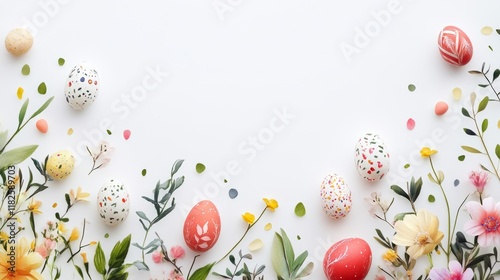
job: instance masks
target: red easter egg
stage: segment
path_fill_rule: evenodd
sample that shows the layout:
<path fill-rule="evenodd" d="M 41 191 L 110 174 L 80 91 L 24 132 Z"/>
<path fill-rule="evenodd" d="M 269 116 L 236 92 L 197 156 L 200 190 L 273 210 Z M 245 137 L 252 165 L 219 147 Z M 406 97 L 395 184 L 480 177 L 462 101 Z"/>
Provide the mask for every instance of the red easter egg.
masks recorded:
<path fill-rule="evenodd" d="M 359 238 L 346 238 L 332 245 L 325 254 L 323 262 L 323 270 L 328 280 L 349 280 L 364 279 L 368 273 L 372 262 L 372 255 L 370 247 L 367 242 Z"/>
<path fill-rule="evenodd" d="M 471 60 L 473 53 L 473 47 L 471 42 L 468 36 L 462 30 L 457 27 L 453 26 L 446 26 L 440 33 L 438 39 L 438 44 L 441 56 L 448 62 L 454 65 L 461 66 L 465 65 Z"/>
<path fill-rule="evenodd" d="M 204 252 L 213 247 L 219 238 L 221 226 L 220 215 L 215 205 L 211 201 L 205 200 L 196 204 L 191 210 L 186 217 L 183 230 L 184 240 L 189 248 L 197 252 Z"/>

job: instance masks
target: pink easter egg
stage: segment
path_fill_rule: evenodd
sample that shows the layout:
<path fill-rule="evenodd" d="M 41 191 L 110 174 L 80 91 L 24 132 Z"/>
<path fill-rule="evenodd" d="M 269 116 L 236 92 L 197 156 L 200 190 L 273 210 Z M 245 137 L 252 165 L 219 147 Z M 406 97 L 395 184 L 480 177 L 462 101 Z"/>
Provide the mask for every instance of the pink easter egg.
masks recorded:
<path fill-rule="evenodd" d="M 221 222 L 219 213 L 215 205 L 210 200 L 204 200 L 195 205 L 188 214 L 185 220 L 183 231 L 184 239 L 188 247 L 194 251 L 199 252 L 203 252 L 207 251 L 213 247 L 219 238 L 221 226 Z"/>
<path fill-rule="evenodd" d="M 467 64 L 471 60 L 473 53 L 473 47 L 471 42 L 468 36 L 462 30 L 457 27 L 453 26 L 446 26 L 440 33 L 438 39 L 438 44 L 441 56 L 443 57 L 445 61 L 457 66 L 462 66 Z"/>
<path fill-rule="evenodd" d="M 359 238 L 348 238 L 337 242 L 328 249 L 324 257 L 323 264 L 323 270 L 328 280 L 340 280 L 351 279 L 349 280 L 365 279 L 369 271 L 372 261 L 372 253 L 370 247 L 367 242 Z"/>

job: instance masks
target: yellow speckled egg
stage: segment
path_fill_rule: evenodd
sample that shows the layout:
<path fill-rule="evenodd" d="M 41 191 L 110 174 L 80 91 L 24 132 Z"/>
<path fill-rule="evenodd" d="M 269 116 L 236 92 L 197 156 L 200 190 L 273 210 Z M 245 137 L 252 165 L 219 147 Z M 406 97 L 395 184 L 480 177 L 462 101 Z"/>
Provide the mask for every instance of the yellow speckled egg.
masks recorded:
<path fill-rule="evenodd" d="M 74 168 L 75 160 L 74 156 L 70 152 L 66 150 L 62 150 L 52 154 L 49 158 L 47 162 L 46 169 L 47 173 L 52 179 L 56 180 L 60 180 L 65 178 L 70 175 Z"/>
<path fill-rule="evenodd" d="M 31 48 L 33 44 L 33 37 L 29 31 L 25 29 L 21 28 L 16 28 L 8 33 L 5 40 L 5 45 L 8 52 L 15 56 L 19 56 L 24 54 L 28 52 Z"/>

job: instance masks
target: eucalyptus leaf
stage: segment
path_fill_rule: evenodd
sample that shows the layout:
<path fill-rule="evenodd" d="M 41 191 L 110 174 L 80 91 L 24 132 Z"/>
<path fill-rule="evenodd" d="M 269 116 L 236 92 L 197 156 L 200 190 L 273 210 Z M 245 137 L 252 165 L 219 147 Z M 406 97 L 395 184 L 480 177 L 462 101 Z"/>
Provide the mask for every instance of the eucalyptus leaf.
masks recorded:
<path fill-rule="evenodd" d="M 102 275 L 105 275 L 106 271 L 105 264 L 106 266 L 106 258 L 101 246 L 100 242 L 98 242 L 95 252 L 94 257 L 94 265 L 98 273 Z"/>
<path fill-rule="evenodd" d="M 9 166 L 18 164 L 22 162 L 32 155 L 35 150 L 37 149 L 38 145 L 29 145 L 10 150 L 1 154 L 0 155 L 0 170 L 5 170 Z"/>
<path fill-rule="evenodd" d="M 478 110 L 477 113 L 481 112 L 482 111 L 487 107 L 489 100 L 489 98 L 488 97 L 484 97 L 481 101 L 478 106 Z"/>
<path fill-rule="evenodd" d="M 482 133 L 483 133 L 487 130 L 488 126 L 488 119 L 484 119 L 482 123 Z"/>
<path fill-rule="evenodd" d="M 477 134 L 472 130 L 467 128 L 463 128 L 464 132 L 468 135 L 473 136 L 477 136 Z"/>
<path fill-rule="evenodd" d="M 136 213 L 140 218 L 145 220 L 149 222 L 151 221 L 149 219 L 144 212 L 140 211 L 136 211 Z"/>
<path fill-rule="evenodd" d="M 468 152 L 473 153 L 482 153 L 482 152 L 475 148 L 468 146 L 461 146 L 462 149 Z"/>
<path fill-rule="evenodd" d="M 462 108 L 461 113 L 462 111 L 462 114 L 466 117 L 471 118 L 471 117 L 467 109 L 466 108 Z"/>
<path fill-rule="evenodd" d="M 140 261 L 137 261 L 132 264 L 139 270 L 149 271 L 149 267 L 144 263 Z"/>
<path fill-rule="evenodd" d="M 407 199 L 408 200 L 410 200 L 410 198 L 406 192 L 400 187 L 397 185 L 392 185 L 390 188 L 397 194 Z"/>
<path fill-rule="evenodd" d="M 283 229 L 281 229 L 281 233 L 284 251 L 285 251 L 285 255 L 287 262 L 289 268 L 291 268 L 294 260 L 295 260 L 295 255 L 294 250 L 289 238 L 288 237 Z"/>
<path fill-rule="evenodd" d="M 177 172 L 182 165 L 184 161 L 185 160 L 176 160 L 173 166 L 172 165 L 171 176 L 172 176 L 177 173 Z"/>
<path fill-rule="evenodd" d="M 206 280 L 211 270 L 215 264 L 216 263 L 210 263 L 198 269 L 190 276 L 188 280 Z"/>
<path fill-rule="evenodd" d="M 482 74 L 482 72 L 480 71 L 475 70 L 472 70 L 468 71 L 468 73 L 473 74 Z"/>
<path fill-rule="evenodd" d="M 310 275 L 312 272 L 314 268 L 314 263 L 310 262 L 309 262 L 304 268 L 296 277 L 296 279 L 299 279 Z"/>
<path fill-rule="evenodd" d="M 18 128 L 20 128 L 21 127 L 25 117 L 28 105 L 29 105 L 29 99 L 26 99 L 21 108 L 19 112 L 18 121 Z"/>
<path fill-rule="evenodd" d="M 497 144 L 495 148 L 495 153 L 498 159 L 499 158 L 500 160 L 500 144 Z"/>
<path fill-rule="evenodd" d="M 273 240 L 272 246 L 271 257 L 273 268 L 276 273 L 278 277 L 285 278 L 289 278 L 288 266 L 286 261 L 285 252 L 283 244 L 282 237 L 277 233 L 275 233 L 275 236 Z"/>
<path fill-rule="evenodd" d="M 500 75 L 500 69 L 495 69 L 493 74 L 493 78 L 492 82 L 496 80 Z"/>

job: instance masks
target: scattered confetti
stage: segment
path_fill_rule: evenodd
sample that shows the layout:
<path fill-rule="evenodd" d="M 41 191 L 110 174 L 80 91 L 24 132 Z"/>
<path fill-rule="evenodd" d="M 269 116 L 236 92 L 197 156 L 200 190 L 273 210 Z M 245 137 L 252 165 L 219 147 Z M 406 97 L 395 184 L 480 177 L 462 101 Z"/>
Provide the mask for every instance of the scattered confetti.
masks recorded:
<path fill-rule="evenodd" d="M 107 133 L 108 135 L 112 135 L 112 133 L 108 128 Z"/>
<path fill-rule="evenodd" d="M 197 163 L 196 166 L 196 172 L 200 174 L 204 172 L 206 168 L 204 164 L 200 163 Z"/>
<path fill-rule="evenodd" d="M 272 229 L 272 224 L 271 223 L 267 223 L 264 228 L 267 232 L 268 231 Z"/>
<path fill-rule="evenodd" d="M 488 45 L 488 48 L 492 51 L 493 51 L 493 47 L 492 49 L 491 45 Z"/>
<path fill-rule="evenodd" d="M 306 214 L 306 210 L 304 204 L 301 202 L 299 202 L 295 207 L 295 211 L 294 209 L 295 214 L 299 217 L 302 217 Z"/>
<path fill-rule="evenodd" d="M 19 87 L 17 91 L 17 97 L 20 101 L 22 98 L 24 93 L 24 89 L 21 87 Z"/>
<path fill-rule="evenodd" d="M 22 68 L 21 73 L 26 76 L 27 75 L 31 74 L 30 73 L 30 66 L 27 64 L 25 64 Z"/>
<path fill-rule="evenodd" d="M 411 118 L 410 117 L 407 121 L 407 129 L 409 130 L 413 130 L 415 127 L 415 121 Z"/>
<path fill-rule="evenodd" d="M 459 88 L 457 87 L 452 90 L 452 92 L 453 98 L 457 101 L 461 99 L 462 94 L 462 90 Z"/>
<path fill-rule="evenodd" d="M 59 66 L 63 66 L 65 63 L 65 59 L 63 58 L 59 58 L 58 60 L 58 64 Z"/>
<path fill-rule="evenodd" d="M 435 202 L 435 197 L 433 195 L 429 195 L 428 197 L 428 201 L 431 203 Z"/>
<path fill-rule="evenodd" d="M 226 179 L 222 180 L 225 182 L 223 183 L 228 183 L 228 180 Z"/>
<path fill-rule="evenodd" d="M 460 155 L 458 158 L 459 161 L 464 161 L 465 157 L 465 155 Z"/>
<path fill-rule="evenodd" d="M 497 126 L 500 130 L 500 119 L 497 124 Z"/>
<path fill-rule="evenodd" d="M 127 129 L 128 130 L 124 130 L 123 135 L 124 139 L 127 140 L 129 139 L 131 135 L 131 131 Z"/>
<path fill-rule="evenodd" d="M 408 90 L 411 92 L 415 91 L 416 90 L 416 86 L 412 84 L 409 84 L 408 86 Z"/>
<path fill-rule="evenodd" d="M 404 165 L 404 169 L 408 169 L 410 167 L 410 163 L 409 165 L 408 163 Z"/>
<path fill-rule="evenodd" d="M 297 235 L 296 239 L 297 237 L 297 240 L 301 240 L 301 239 L 300 235 Z"/>
<path fill-rule="evenodd" d="M 481 29 L 481 33 L 484 35 L 489 35 L 493 33 L 493 28 L 489 26 L 486 26 Z"/>
<path fill-rule="evenodd" d="M 232 188 L 229 190 L 229 197 L 232 199 L 236 198 L 238 195 L 238 191 L 236 189 Z"/>
<path fill-rule="evenodd" d="M 260 239 L 255 239 L 250 243 L 248 247 L 251 252 L 257 251 L 257 250 L 261 249 L 264 245 L 263 241 Z"/>
<path fill-rule="evenodd" d="M 440 101 L 436 103 L 435 108 L 435 114 L 439 116 L 443 115 L 447 112 L 449 107 L 447 103 L 443 101 Z"/>
<path fill-rule="evenodd" d="M 43 81 L 38 87 L 38 93 L 42 94 L 42 95 L 46 94 L 47 90 L 46 85 Z"/>
<path fill-rule="evenodd" d="M 72 135 L 74 131 L 73 130 L 72 128 L 69 128 L 67 132 L 67 135 Z"/>
<path fill-rule="evenodd" d="M 44 119 L 39 119 L 36 123 L 36 127 L 40 132 L 45 134 L 46 132 L 47 134 L 48 128 L 48 124 L 46 120 Z"/>
<path fill-rule="evenodd" d="M 52 208 L 56 208 L 58 204 L 57 203 L 53 203 L 52 206 Z"/>
<path fill-rule="evenodd" d="M 145 170 L 144 168 L 141 172 L 142 176 L 146 176 L 147 172 L 146 168 Z"/>
<path fill-rule="evenodd" d="M 105 233 L 104 237 L 107 238 L 109 238 L 109 233 Z"/>
<path fill-rule="evenodd" d="M 455 179 L 454 182 L 454 186 L 457 187 L 460 183 L 461 182 L 457 179 Z"/>

